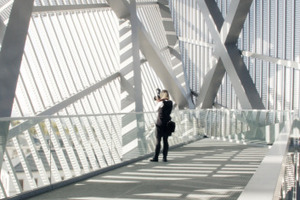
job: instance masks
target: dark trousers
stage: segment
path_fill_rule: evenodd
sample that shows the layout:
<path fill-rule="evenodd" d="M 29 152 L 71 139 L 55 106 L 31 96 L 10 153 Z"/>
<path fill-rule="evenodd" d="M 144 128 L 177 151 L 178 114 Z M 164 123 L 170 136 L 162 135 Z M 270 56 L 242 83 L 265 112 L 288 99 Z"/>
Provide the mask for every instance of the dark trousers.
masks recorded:
<path fill-rule="evenodd" d="M 165 131 L 166 127 L 165 129 L 161 127 L 157 126 L 156 129 L 156 145 L 154 159 L 158 159 L 159 154 L 161 149 L 161 140 L 163 137 L 163 157 L 166 158 L 167 158 L 168 150 L 169 150 L 168 137 L 167 131 Z"/>

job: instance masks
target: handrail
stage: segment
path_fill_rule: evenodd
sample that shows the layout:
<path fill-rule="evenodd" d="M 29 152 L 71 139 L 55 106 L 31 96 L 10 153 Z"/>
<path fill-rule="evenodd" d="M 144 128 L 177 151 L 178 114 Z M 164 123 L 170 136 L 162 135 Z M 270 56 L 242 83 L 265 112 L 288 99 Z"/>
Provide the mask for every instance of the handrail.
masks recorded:
<path fill-rule="evenodd" d="M 85 96 L 86 96 L 91 93 L 113 80 L 121 76 L 119 72 L 115 73 L 110 76 L 83 90 L 74 95 L 67 99 L 45 110 L 36 116 L 35 117 L 36 123 L 40 122 L 42 120 L 40 119 L 45 119 L 45 117 L 40 118 L 36 118 L 39 116 L 43 116 L 52 115 L 56 113 L 70 105 Z M 9 130 L 8 140 L 16 136 L 21 133 L 25 130 L 29 129 L 32 125 L 33 124 L 28 121 L 26 121 L 14 127 Z"/>
<path fill-rule="evenodd" d="M 29 116 L 11 117 L 0 117 L 0 122 L 3 121 L 22 120 L 42 119 L 48 118 L 47 119 L 53 118 L 57 118 L 76 117 L 83 117 L 102 116 L 108 116 L 128 114 L 128 112 L 107 113 L 91 114 L 86 114 L 66 115 L 53 115 L 42 112 L 37 115 L 33 116 Z M 187 110 L 194 111 L 199 111 L 197 112 L 206 111 L 227 111 L 234 112 L 232 111 L 242 112 L 246 112 L 250 111 L 252 112 L 256 112 L 256 111 L 261 113 L 266 112 L 280 112 L 293 113 L 296 111 L 292 110 L 265 110 L 245 109 L 241 110 L 237 109 L 217 109 L 211 108 L 213 109 L 182 109 L 184 110 L 179 109 L 178 111 L 189 111 Z M 144 112 L 130 112 L 130 114 L 145 114 L 156 113 L 158 112 L 152 111 L 146 111 Z M 175 113 L 177 111 L 176 109 Z"/>
<path fill-rule="evenodd" d="M 4 161 L 7 167 L 5 173 L 10 174 L 10 184 L 14 184 L 11 191 L 8 187 L 4 184 L 1 195 L 1 184 L 6 183 L 6 179 L 0 181 L 0 199 L 7 190 L 8 197 L 47 186 L 87 174 L 93 171 L 117 164 L 153 152 L 155 147 L 155 137 L 154 124 L 157 112 L 133 112 L 131 113 L 115 113 L 80 115 L 38 116 L 10 118 L 0 118 L 0 121 L 12 122 L 11 130 L 17 127 L 19 137 L 13 137 L 9 133 L 8 150 Z M 190 141 L 200 137 L 207 136 L 213 138 L 222 138 L 230 141 L 243 142 L 243 144 L 252 143 L 266 145 L 272 144 L 274 139 L 279 135 L 281 129 L 294 113 L 286 111 L 267 111 L 241 110 L 211 109 L 179 110 L 175 109 L 172 113 L 172 118 L 176 123 L 176 131 L 170 139 L 170 146 Z M 24 180 L 28 180 L 26 184 L 21 186 L 18 182 L 20 178 L 16 175 L 25 172 Z M 28 125 L 28 129 L 22 131 L 23 126 L 13 126 L 16 122 Z M 49 184 L 48 177 L 48 171 L 51 175 Z M 38 184 L 34 185 L 36 179 L 38 179 Z M 91 159 L 91 164 L 86 160 Z"/>
<path fill-rule="evenodd" d="M 269 152 L 263 160 L 260 166 L 256 172 L 250 180 L 242 193 L 237 200 L 244 200 L 263 199 L 267 200 L 276 199 L 280 199 L 280 194 L 282 178 L 284 174 L 284 164 L 285 160 L 288 150 L 290 142 L 290 133 L 292 129 L 291 121 L 286 121 L 284 126 L 277 139 L 272 146 Z"/>
<path fill-rule="evenodd" d="M 66 115 L 68 116 L 60 115 L 51 115 L 57 112 L 64 106 L 66 106 L 75 101 L 81 96 L 91 92 L 95 90 L 97 88 L 101 87 L 112 79 L 118 78 L 119 74 L 120 73 L 116 73 L 102 81 L 89 88 L 60 103 L 46 110 L 35 116 L 21 117 L 10 117 L 0 118 L 0 122 L 3 121 L 24 120 L 26 120 L 25 121 L 18 125 L 10 129 L 9 132 L 7 140 L 9 140 L 14 137 L 26 130 L 30 128 L 33 124 L 32 125 L 33 120 L 35 125 L 45 119 L 58 118 L 81 117 L 102 116 L 120 115 L 125 114 L 129 114 L 127 113 L 115 113 L 97 114 L 93 114 L 87 115 L 89 114 L 81 115 Z M 216 111 L 216 109 L 201 109 L 199 110 L 193 110 L 196 111 Z M 133 112 L 130 114 L 138 114 L 153 113 L 155 112 Z M 270 110 L 259 110 L 259 112 L 270 112 Z M 231 111 L 235 111 L 240 112 L 242 111 L 240 110 L 229 110 Z M 278 112 L 291 112 L 289 111 L 275 111 Z M 248 110 L 243 110 L 242 109 L 243 112 L 247 112 Z M 253 112 L 254 111 L 258 111 L 256 110 L 249 110 Z"/>

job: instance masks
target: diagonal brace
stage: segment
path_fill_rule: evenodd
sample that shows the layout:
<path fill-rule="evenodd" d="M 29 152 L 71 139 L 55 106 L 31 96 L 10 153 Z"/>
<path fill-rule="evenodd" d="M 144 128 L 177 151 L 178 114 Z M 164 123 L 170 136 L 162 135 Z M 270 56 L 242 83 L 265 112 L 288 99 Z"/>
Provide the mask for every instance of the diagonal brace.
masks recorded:
<path fill-rule="evenodd" d="M 0 56 L 0 117 L 10 117 L 12 110 L 19 73 L 26 39 L 30 20 L 33 7 L 33 0 L 14 0 L 14 2 L 11 11 L 9 20 L 3 40 L 2 45 Z M 0 121 L 0 167 L 2 166 L 3 156 L 5 151 L 8 132 L 10 121 Z"/>
<path fill-rule="evenodd" d="M 141 52 L 143 53 L 150 65 L 154 70 L 163 83 L 166 88 L 167 88 L 174 99 L 179 108 L 190 107 L 190 108 L 194 107 L 189 94 L 185 90 L 180 84 L 173 72 L 168 68 L 167 64 L 164 59 L 161 55 L 159 50 L 156 44 L 152 40 L 151 36 L 147 32 L 143 24 L 142 24 L 138 18 L 137 24 L 136 22 L 138 32 L 138 38 Z M 128 18 L 131 15 L 128 2 L 124 0 L 106 0 L 118 17 Z"/>
<path fill-rule="evenodd" d="M 207 24 L 213 37 L 215 44 L 215 53 L 217 60 L 217 62 L 213 68 L 205 78 L 200 94 L 200 98 L 198 104 L 200 104 L 202 108 L 211 108 L 218 91 L 226 71 L 231 81 L 243 109 L 264 109 L 264 106 L 251 77 L 243 60 L 240 52 L 236 45 L 240 33 L 251 6 L 253 0 L 232 0 L 230 4 L 229 11 L 225 19 L 223 17 L 215 1 L 207 0 L 198 0 L 197 2 L 203 13 Z"/>

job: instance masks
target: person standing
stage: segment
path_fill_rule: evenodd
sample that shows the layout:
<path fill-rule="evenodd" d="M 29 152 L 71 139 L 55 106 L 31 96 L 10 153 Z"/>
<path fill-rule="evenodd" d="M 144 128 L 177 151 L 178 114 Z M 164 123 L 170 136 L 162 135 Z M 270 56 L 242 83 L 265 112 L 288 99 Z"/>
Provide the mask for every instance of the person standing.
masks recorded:
<path fill-rule="evenodd" d="M 156 110 L 158 113 L 156 124 L 156 144 L 154 157 L 149 161 L 154 162 L 158 162 L 158 159 L 161 147 L 161 139 L 163 139 L 163 161 L 167 163 L 167 156 L 169 148 L 168 139 L 170 133 L 169 132 L 167 128 L 167 123 L 171 120 L 171 116 L 170 115 L 172 111 L 173 107 L 173 103 L 169 98 L 169 92 L 166 90 L 162 90 L 160 93 L 159 98 L 156 98 L 157 103 L 156 108 Z"/>

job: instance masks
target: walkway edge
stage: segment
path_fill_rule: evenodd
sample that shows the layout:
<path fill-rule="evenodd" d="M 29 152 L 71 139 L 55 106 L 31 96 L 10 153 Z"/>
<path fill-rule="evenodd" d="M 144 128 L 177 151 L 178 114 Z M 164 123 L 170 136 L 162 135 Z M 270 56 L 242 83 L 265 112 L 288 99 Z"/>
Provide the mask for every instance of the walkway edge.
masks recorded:
<path fill-rule="evenodd" d="M 124 161 L 111 166 L 94 171 L 90 173 L 86 174 L 76 177 L 57 183 L 52 184 L 47 186 L 38 188 L 34 190 L 28 191 L 25 192 L 12 197 L 8 197 L 7 200 L 22 200 L 27 199 L 31 197 L 37 196 L 41 194 L 55 190 L 78 182 L 83 181 L 90 178 L 118 168 L 123 167 L 130 164 L 146 159 L 154 155 L 154 152 L 149 153 L 139 157 Z M 189 141 L 174 145 L 170 146 L 169 150 L 174 149 L 195 142 L 202 139 L 205 139 L 205 137 L 200 136 L 196 138 L 194 138 Z"/>

